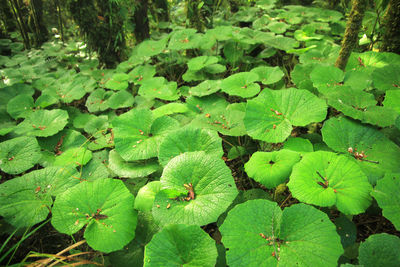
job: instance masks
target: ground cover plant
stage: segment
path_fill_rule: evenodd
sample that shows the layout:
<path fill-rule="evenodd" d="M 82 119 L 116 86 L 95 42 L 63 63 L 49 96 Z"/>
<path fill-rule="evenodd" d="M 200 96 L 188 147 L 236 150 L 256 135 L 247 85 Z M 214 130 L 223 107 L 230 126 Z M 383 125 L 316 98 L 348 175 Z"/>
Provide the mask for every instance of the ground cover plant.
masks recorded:
<path fill-rule="evenodd" d="M 95 50 L 92 33 L 86 35 L 84 42 L 55 38 L 29 50 L 23 34 L 0 40 L 0 218 L 0 264 L 6 266 L 82 264 L 108 266 L 400 266 L 400 53 L 379 51 L 386 44 L 385 33 L 379 19 L 391 6 L 383 0 L 368 6 L 354 49 L 343 69 L 337 63 L 349 13 L 358 1 L 334 10 L 317 1 L 311 6 L 285 5 L 285 1 L 259 0 L 238 2 L 237 10 L 225 10 L 229 1 L 210 4 L 202 1 L 185 7 L 178 0 L 171 10 L 169 23 L 160 22 L 162 11 L 152 13 L 153 29 L 150 37 L 135 31 L 136 41 L 123 61 L 111 61 L 124 57 L 109 47 Z M 185 10 L 188 14 L 189 27 L 179 17 Z M 111 1 L 109 8 L 123 8 L 123 4 Z M 109 20 L 99 15 L 96 19 L 102 23 Z"/>

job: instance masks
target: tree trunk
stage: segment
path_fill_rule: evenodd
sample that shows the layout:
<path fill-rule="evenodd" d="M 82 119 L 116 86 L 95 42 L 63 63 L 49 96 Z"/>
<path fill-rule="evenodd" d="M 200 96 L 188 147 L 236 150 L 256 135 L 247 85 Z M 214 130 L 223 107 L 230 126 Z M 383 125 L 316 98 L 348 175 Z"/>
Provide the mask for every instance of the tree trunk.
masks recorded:
<path fill-rule="evenodd" d="M 20 31 L 21 35 L 22 36 L 25 49 L 30 49 L 30 40 L 28 34 L 27 26 L 25 23 L 19 3 L 17 0 L 9 0 L 10 6 L 16 22 Z"/>
<path fill-rule="evenodd" d="M 358 42 L 358 34 L 361 27 L 367 3 L 367 0 L 353 0 L 352 4 L 352 8 L 349 17 L 347 21 L 346 28 L 340 52 L 339 51 L 339 56 L 336 61 L 335 66 L 343 70 L 344 70 L 346 66 L 351 53 L 354 48 Z"/>
<path fill-rule="evenodd" d="M 156 13 L 157 19 L 158 22 L 163 21 L 169 21 L 169 8 L 167 0 L 153 0 L 153 3 L 156 9 L 157 9 Z"/>
<path fill-rule="evenodd" d="M 116 63 L 120 61 L 123 57 L 125 45 L 125 38 L 123 34 L 123 24 L 122 19 L 119 13 L 120 9 L 117 3 L 109 1 L 97 0 L 68 0 L 68 7 L 73 18 L 79 26 L 82 33 L 86 36 L 88 47 L 98 53 L 99 59 L 100 62 L 108 67 L 114 67 Z"/>
<path fill-rule="evenodd" d="M 135 26 L 134 31 L 135 36 L 137 43 L 139 43 L 146 39 L 150 38 L 149 21 L 147 13 L 148 11 L 148 0 L 138 0 L 135 9 L 133 18 L 133 22 Z"/>
<path fill-rule="evenodd" d="M 55 3 L 55 8 L 57 12 L 58 26 L 60 33 L 61 41 L 64 43 L 65 40 L 64 37 L 63 23 L 62 16 L 61 7 L 59 1 L 60 0 L 55 0 L 54 5 Z"/>
<path fill-rule="evenodd" d="M 197 31 L 202 32 L 204 31 L 204 26 L 202 17 L 200 12 L 201 8 L 200 4 L 204 2 L 197 0 L 187 0 L 187 19 L 189 22 L 189 27 L 197 29 Z"/>
<path fill-rule="evenodd" d="M 393 52 L 399 54 L 400 54 L 400 0 L 390 0 L 388 7 L 387 12 L 384 19 L 384 24 L 385 32 L 383 36 L 383 42 L 382 46 L 381 51 Z"/>
<path fill-rule="evenodd" d="M 30 25 L 32 32 L 34 32 L 35 36 L 35 45 L 38 47 L 44 42 L 48 39 L 48 32 L 43 20 L 43 4 L 42 0 L 30 0 L 30 16 L 29 21 L 31 22 Z"/>
<path fill-rule="evenodd" d="M 0 15 L 1 19 L 3 22 L 7 33 L 15 31 L 17 29 L 15 21 L 13 18 L 13 13 L 12 13 L 9 5 L 7 2 L 7 0 L 0 0 Z"/>

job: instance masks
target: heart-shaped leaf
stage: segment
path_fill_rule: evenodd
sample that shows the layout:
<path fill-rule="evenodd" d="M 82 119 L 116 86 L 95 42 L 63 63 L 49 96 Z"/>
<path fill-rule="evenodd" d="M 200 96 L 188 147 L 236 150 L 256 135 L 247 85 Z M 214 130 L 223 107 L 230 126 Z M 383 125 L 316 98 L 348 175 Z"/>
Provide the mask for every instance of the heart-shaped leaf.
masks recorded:
<path fill-rule="evenodd" d="M 40 148 L 36 139 L 32 137 L 17 137 L 0 143 L 0 169 L 5 172 L 11 174 L 18 174 L 29 169 L 35 165 L 39 161 L 41 157 Z"/>
<path fill-rule="evenodd" d="M 299 161 L 300 161 L 300 154 L 289 150 L 279 150 L 281 151 L 265 152 L 257 152 L 252 155 L 250 159 L 245 165 L 245 170 L 249 177 L 260 183 L 270 189 L 275 187 L 284 182 L 288 179 L 292 170 L 293 165 Z"/>
<path fill-rule="evenodd" d="M 288 186 L 293 196 L 302 202 L 327 207 L 335 205 L 343 214 L 358 214 L 364 212 L 369 206 L 371 202 L 370 194 L 372 187 L 368 181 L 367 177 L 356 163 L 347 157 L 343 156 L 339 156 L 332 152 L 320 151 L 305 154 L 301 161 L 293 167 L 293 169 Z"/>
<path fill-rule="evenodd" d="M 124 160 L 115 150 L 111 150 L 109 154 L 109 167 L 114 173 L 120 177 L 129 178 L 136 178 L 145 177 L 155 172 L 159 169 L 159 163 L 155 160 L 151 160 L 131 162 L 124 161 Z"/>
<path fill-rule="evenodd" d="M 217 257 L 217 251 L 214 240 L 198 226 L 178 224 L 180 225 L 169 225 L 163 228 L 160 232 L 155 234 L 150 242 L 146 245 L 145 249 L 144 266 L 149 267 L 163 266 L 167 267 L 178 266 L 191 266 L 206 267 L 215 265 Z"/>
<path fill-rule="evenodd" d="M 19 124 L 15 130 L 17 134 L 21 135 L 25 134 L 31 136 L 36 136 L 45 137 L 53 135 L 59 132 L 64 128 L 68 121 L 68 115 L 67 111 L 59 109 L 54 109 L 52 110 L 36 110 L 27 117 L 24 121 Z"/>
<path fill-rule="evenodd" d="M 324 142 L 332 149 L 338 152 L 345 153 L 357 159 L 357 162 L 368 177 L 369 181 L 373 184 L 384 175 L 384 173 L 388 170 L 395 173 L 400 172 L 400 167 L 398 163 L 400 160 L 400 150 L 398 146 L 388 139 L 380 132 L 376 129 L 370 126 L 362 124 L 344 117 L 328 119 L 321 130 Z"/>
<path fill-rule="evenodd" d="M 16 227 L 26 227 L 31 226 L 43 220 L 47 217 L 53 201 L 53 197 L 63 192 L 73 186 L 79 183 L 78 174 L 75 169 L 67 168 L 50 167 L 37 170 L 5 182 L 0 185 L 0 215 L 4 217 L 9 223 Z"/>
<path fill-rule="evenodd" d="M 253 82 L 260 80 L 259 76 L 255 73 L 249 72 L 240 72 L 242 73 L 237 73 L 230 76 L 221 81 L 221 90 L 226 93 L 230 95 L 241 96 L 239 97 L 247 98 L 252 97 L 259 93 L 261 87 L 256 83 Z"/>
<path fill-rule="evenodd" d="M 126 161 L 132 161 L 152 158 L 153 157 L 157 157 L 158 153 L 158 147 L 165 134 L 177 128 L 179 124 L 176 120 L 166 116 L 154 119 L 153 114 L 149 109 L 133 109 L 132 110 L 121 115 L 113 120 L 113 126 L 115 149 L 122 158 Z"/>
<path fill-rule="evenodd" d="M 327 107 L 324 100 L 320 99 L 306 90 L 301 90 L 293 88 L 283 90 L 275 90 L 265 89 L 255 98 L 247 102 L 246 112 L 244 122 L 248 134 L 253 138 L 274 143 L 283 142 L 290 134 L 292 130 L 292 125 L 297 126 L 305 126 L 310 123 L 322 121 L 326 117 Z"/>
<path fill-rule="evenodd" d="M 243 266 L 336 266 L 338 258 L 343 252 L 339 237 L 333 224 L 325 213 L 305 204 L 296 204 L 287 208 L 282 212 L 276 203 L 262 199 L 246 201 L 234 207 L 230 212 L 220 228 L 222 235 L 222 241 L 227 250 L 227 264 L 232 267 Z"/>
<path fill-rule="evenodd" d="M 231 172 L 222 159 L 207 155 L 205 152 L 187 152 L 170 160 L 164 169 L 161 179 L 162 190 L 156 196 L 152 211 L 155 219 L 159 221 L 163 225 L 175 223 L 181 223 L 199 225 L 204 225 L 216 221 L 221 214 L 225 211 L 232 202 L 238 193 Z"/>
<path fill-rule="evenodd" d="M 223 154 L 221 140 L 216 132 L 210 130 L 202 129 L 191 127 L 187 127 L 168 133 L 160 145 L 159 150 L 158 158 L 161 165 L 164 166 L 174 157 L 186 152 L 205 151 L 207 155 L 211 155 L 217 158 L 221 158 Z"/>
<path fill-rule="evenodd" d="M 68 234 L 72 234 L 80 230 L 83 226 L 87 225 L 85 231 L 84 236 L 88 243 L 93 249 L 108 253 L 109 252 L 121 249 L 134 238 L 137 219 L 137 213 L 133 210 L 134 197 L 125 186 L 121 180 L 105 179 L 99 179 L 92 182 L 83 182 L 69 189 L 62 194 L 57 196 L 52 212 L 53 216 L 51 222 L 55 229 L 62 233 Z"/>
<path fill-rule="evenodd" d="M 400 256 L 399 252 L 400 248 L 400 238 L 396 236 L 384 233 L 379 234 L 375 234 L 368 237 L 365 241 L 361 243 L 359 250 L 359 263 L 365 267 L 388 266 L 396 267 L 400 265 Z"/>

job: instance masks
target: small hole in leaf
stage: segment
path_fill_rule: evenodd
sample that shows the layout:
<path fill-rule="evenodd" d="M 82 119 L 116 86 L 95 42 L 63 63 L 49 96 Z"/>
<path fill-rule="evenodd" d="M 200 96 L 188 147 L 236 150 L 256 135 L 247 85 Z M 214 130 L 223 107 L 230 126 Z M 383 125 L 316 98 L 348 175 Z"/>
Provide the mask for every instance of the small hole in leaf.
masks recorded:
<path fill-rule="evenodd" d="M 267 163 L 269 163 L 271 165 L 275 164 L 275 162 L 271 160 Z"/>
<path fill-rule="evenodd" d="M 229 251 L 229 248 L 226 248 L 226 251 Z"/>

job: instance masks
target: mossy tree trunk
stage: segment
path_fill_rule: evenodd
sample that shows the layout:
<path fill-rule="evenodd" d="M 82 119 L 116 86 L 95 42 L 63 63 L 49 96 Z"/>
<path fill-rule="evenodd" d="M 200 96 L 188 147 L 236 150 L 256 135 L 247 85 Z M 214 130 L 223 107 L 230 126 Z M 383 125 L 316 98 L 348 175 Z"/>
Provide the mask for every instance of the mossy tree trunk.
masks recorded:
<path fill-rule="evenodd" d="M 7 0 L 0 0 L 0 17 L 4 25 L 5 29 L 7 33 L 15 31 L 17 28 L 14 18 Z"/>
<path fill-rule="evenodd" d="M 81 32 L 86 36 L 87 44 L 90 49 L 96 51 L 98 54 L 100 62 L 108 67 L 114 67 L 116 63 L 122 60 L 125 46 L 125 38 L 123 32 L 123 23 L 121 15 L 119 14 L 120 8 L 116 2 L 99 0 L 69 0 L 68 7 L 73 18 L 80 28 Z"/>
<path fill-rule="evenodd" d="M 390 0 L 388 7 L 387 12 L 384 19 L 384 27 L 385 31 L 383 37 L 383 42 L 382 46 L 381 51 L 393 52 L 399 54 L 400 54 L 400 0 Z"/>
<path fill-rule="evenodd" d="M 153 4 L 156 9 L 156 18 L 158 22 L 165 21 L 169 21 L 169 8 L 168 1 L 166 0 L 153 0 Z"/>
<path fill-rule="evenodd" d="M 352 8 L 349 17 L 347 21 L 345 32 L 338 58 L 335 63 L 335 66 L 343 70 L 344 70 L 347 64 L 349 58 L 352 51 L 356 46 L 358 42 L 358 34 L 361 27 L 367 3 L 367 0 L 352 0 Z"/>
<path fill-rule="evenodd" d="M 204 31 L 204 26 L 203 19 L 201 13 L 202 4 L 203 2 L 199 0 L 187 0 L 186 4 L 187 14 L 187 20 L 189 23 L 189 27 L 197 29 L 197 31 L 202 32 Z"/>
<path fill-rule="evenodd" d="M 135 9 L 133 17 L 133 21 L 132 21 L 135 26 L 134 28 L 134 32 L 137 43 L 139 43 L 146 39 L 148 39 L 150 36 L 149 22 L 148 15 L 148 0 L 138 0 Z"/>

